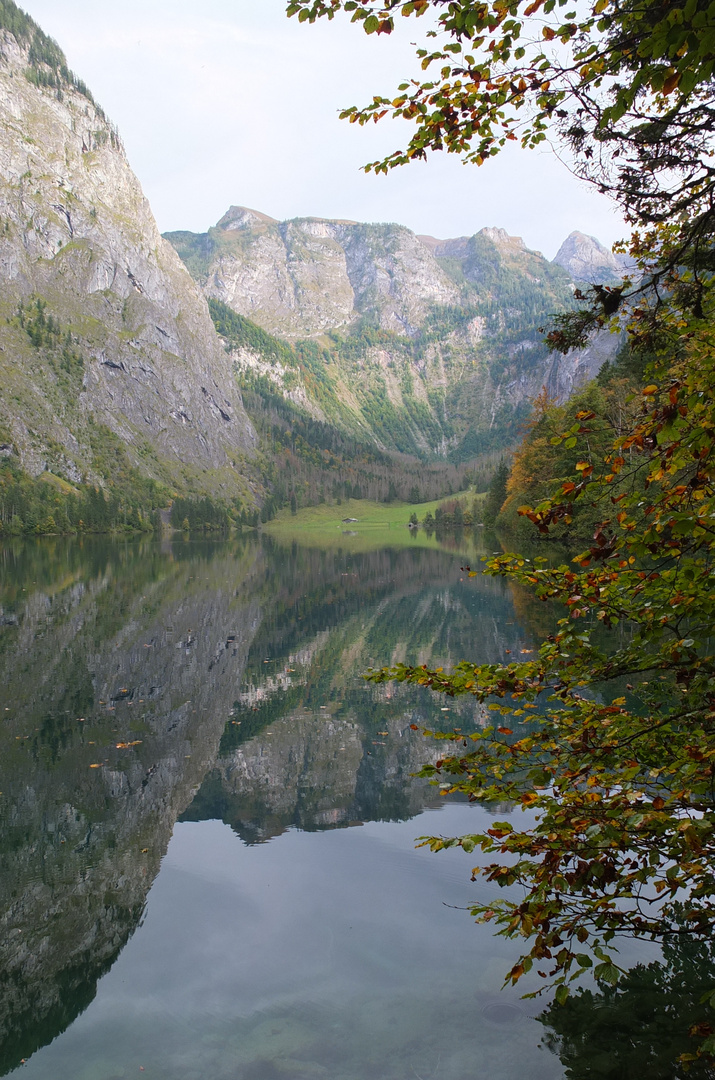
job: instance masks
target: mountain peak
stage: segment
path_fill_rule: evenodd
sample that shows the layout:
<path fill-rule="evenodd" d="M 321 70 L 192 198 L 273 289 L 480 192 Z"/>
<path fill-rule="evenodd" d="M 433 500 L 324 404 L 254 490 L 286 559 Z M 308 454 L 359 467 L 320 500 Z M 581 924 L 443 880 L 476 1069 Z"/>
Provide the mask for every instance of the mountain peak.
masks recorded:
<path fill-rule="evenodd" d="M 563 242 L 556 255 L 553 262 L 567 270 L 576 280 L 585 281 L 595 284 L 601 284 L 623 276 L 623 266 L 610 250 L 594 237 L 575 230 Z"/>
<path fill-rule="evenodd" d="M 505 229 L 497 227 L 484 227 L 479 231 L 478 235 L 483 236 L 491 241 L 497 246 L 509 246 L 523 249 L 525 246 L 523 238 L 515 236 L 510 236 Z"/>
<path fill-rule="evenodd" d="M 465 236 L 444 239 L 440 239 L 430 235 L 418 234 L 417 239 L 437 257 L 465 258 L 468 254 L 471 237 Z M 484 227 L 476 235 L 486 238 L 498 247 L 516 249 L 523 251 L 527 250 L 522 238 L 510 235 L 505 229 L 497 227 Z"/>
<path fill-rule="evenodd" d="M 277 220 L 261 212 L 242 206 L 232 205 L 218 222 L 216 227 L 227 231 L 251 228 L 258 224 L 278 224 Z"/>

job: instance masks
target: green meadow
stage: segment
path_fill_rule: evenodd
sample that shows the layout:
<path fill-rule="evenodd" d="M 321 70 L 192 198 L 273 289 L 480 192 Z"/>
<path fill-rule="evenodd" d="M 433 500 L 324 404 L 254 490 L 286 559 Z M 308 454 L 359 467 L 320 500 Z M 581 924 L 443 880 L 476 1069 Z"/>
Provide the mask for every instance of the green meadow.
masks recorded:
<path fill-rule="evenodd" d="M 475 551 L 475 539 L 471 529 L 437 535 L 422 528 L 410 529 L 408 525 L 411 514 L 415 512 L 419 520 L 448 500 L 442 499 L 420 504 L 396 503 L 385 504 L 366 500 L 346 500 L 340 505 L 323 504 L 302 509 L 293 515 L 286 508 L 262 528 L 266 533 L 283 542 L 297 542 L 306 546 L 338 548 L 355 552 L 371 550 L 380 547 L 425 547 L 471 553 Z M 474 499 L 482 500 L 484 496 L 461 493 L 450 498 L 471 503 Z M 477 543 L 482 529 L 477 531 Z"/>

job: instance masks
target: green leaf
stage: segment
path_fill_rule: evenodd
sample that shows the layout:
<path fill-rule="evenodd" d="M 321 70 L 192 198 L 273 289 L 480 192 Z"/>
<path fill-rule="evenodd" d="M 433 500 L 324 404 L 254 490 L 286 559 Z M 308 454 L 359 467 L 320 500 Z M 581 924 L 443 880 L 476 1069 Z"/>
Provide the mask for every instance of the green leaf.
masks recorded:
<path fill-rule="evenodd" d="M 619 969 L 610 961 L 597 965 L 594 969 L 594 976 L 597 981 L 606 983 L 610 985 L 616 985 L 619 980 Z"/>

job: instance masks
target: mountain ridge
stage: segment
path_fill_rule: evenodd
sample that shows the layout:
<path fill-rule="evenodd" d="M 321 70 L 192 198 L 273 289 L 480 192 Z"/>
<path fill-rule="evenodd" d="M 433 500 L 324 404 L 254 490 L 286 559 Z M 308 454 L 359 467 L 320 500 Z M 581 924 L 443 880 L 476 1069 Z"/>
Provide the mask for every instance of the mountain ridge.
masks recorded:
<path fill-rule="evenodd" d="M 373 439 L 382 450 L 459 461 L 513 444 L 515 431 L 528 415 L 531 401 L 546 387 L 557 397 L 569 394 L 596 372 L 616 348 L 608 335 L 593 346 L 565 358 L 549 356 L 540 327 L 550 312 L 570 308 L 576 283 L 568 272 L 499 227 L 485 227 L 473 236 L 442 239 L 416 234 L 402 225 L 302 217 L 281 222 L 261 212 L 234 204 L 208 233 L 165 233 L 208 298 L 288 344 L 279 362 L 274 355 L 259 356 L 246 340 L 226 340 L 240 384 L 255 386 L 257 379 L 313 417 Z M 312 381 L 315 371 L 289 359 L 291 348 L 308 339 L 322 366 L 320 394 Z"/>

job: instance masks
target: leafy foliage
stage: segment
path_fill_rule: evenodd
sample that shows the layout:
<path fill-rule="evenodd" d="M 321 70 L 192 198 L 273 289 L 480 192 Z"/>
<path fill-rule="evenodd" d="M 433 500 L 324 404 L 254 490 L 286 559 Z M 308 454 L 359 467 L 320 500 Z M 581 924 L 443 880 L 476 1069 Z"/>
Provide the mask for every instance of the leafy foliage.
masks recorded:
<path fill-rule="evenodd" d="M 529 430 L 516 454 L 505 487 L 504 497 L 492 520 L 524 540 L 532 540 L 531 518 L 520 513 L 524 504 L 538 505 L 552 494 L 555 478 L 579 475 L 590 465 L 603 459 L 617 438 L 628 432 L 638 412 L 637 383 L 633 380 L 620 378 L 615 374 L 602 380 L 601 385 L 591 384 L 563 405 L 557 405 L 542 394 L 536 403 Z M 606 490 L 597 486 L 590 489 L 589 496 L 574 501 L 570 513 L 562 517 L 545 535 L 570 543 L 587 542 L 612 505 L 610 499 L 623 489 L 623 479 L 616 474 Z M 632 490 L 642 492 L 642 483 L 638 474 L 628 477 Z M 579 436 L 586 422 L 588 426 L 586 445 Z M 560 435 L 568 428 L 566 438 Z M 628 455 L 633 460 L 633 449 Z"/>
<path fill-rule="evenodd" d="M 475 3 L 467 0 L 289 0 L 287 13 L 309 22 L 345 11 L 369 34 L 391 34 L 396 14 L 418 18 L 433 11 L 438 26 L 427 31 L 426 37 L 435 47 L 416 49 L 423 71 L 434 70 L 436 77 L 402 83 L 395 98 L 376 96 L 366 108 L 349 107 L 341 115 L 361 125 L 388 115 L 410 121 L 416 129 L 407 148 L 367 167 L 382 171 L 443 148 L 479 165 L 512 138 L 526 147 L 537 147 L 557 121 L 588 160 L 593 159 L 593 145 L 619 138 L 641 165 L 650 148 L 663 145 L 664 130 L 648 113 L 649 107 L 666 115 L 665 125 L 681 133 L 690 127 L 691 137 L 706 138 L 703 127 L 697 128 L 698 107 L 708 118 L 708 84 L 713 72 L 712 38 L 713 17 L 709 4 L 695 0 L 686 4 L 620 4 L 612 0 L 598 0 L 580 13 L 563 10 L 569 0 L 537 0 L 527 3 Z M 655 181 L 639 181 L 631 175 L 633 163 L 627 156 L 619 168 L 631 199 L 651 201 L 656 197 Z M 659 161 L 661 170 L 676 167 L 687 177 L 692 155 L 685 162 Z M 687 187 L 696 193 L 701 176 L 689 175 Z M 655 130 L 642 129 L 648 121 L 657 125 Z"/>
<path fill-rule="evenodd" d="M 531 939 L 531 948 L 509 974 L 514 983 L 536 964 L 564 1001 L 571 981 L 590 968 L 601 983 L 617 983 L 620 972 L 609 950 L 620 933 L 666 939 L 681 933 L 709 937 L 715 915 L 715 820 L 712 788 L 715 753 L 715 661 L 710 634 L 715 614 L 711 575 L 715 537 L 710 522 L 715 509 L 715 465 L 712 452 L 713 344 L 710 330 L 691 331 L 681 361 L 663 364 L 660 383 L 644 387 L 640 411 L 629 431 L 616 439 L 600 467 L 581 459 L 554 499 L 521 510 L 543 530 L 569 517 L 576 501 L 621 486 L 610 498 L 614 514 L 597 527 L 594 544 L 577 558 L 577 569 L 505 554 L 488 561 L 487 571 L 533 588 L 540 599 L 560 602 L 568 612 L 534 659 L 484 666 L 462 663 L 450 674 L 399 665 L 371 676 L 418 683 L 451 695 L 471 692 L 498 714 L 495 726 L 465 738 L 457 731 L 446 738 L 470 748 L 466 754 L 447 755 L 432 772 L 446 789 L 489 801 L 513 800 L 530 815 L 524 827 L 497 821 L 486 833 L 454 840 L 430 839 L 433 850 L 456 843 L 498 858 L 474 870 L 501 886 L 519 884 L 525 889 L 523 901 L 498 900 L 472 905 L 477 918 L 495 922 L 503 934 Z M 589 414 L 553 441 L 584 443 L 591 434 Z M 604 646 L 593 635 L 598 624 L 620 632 Z"/>

